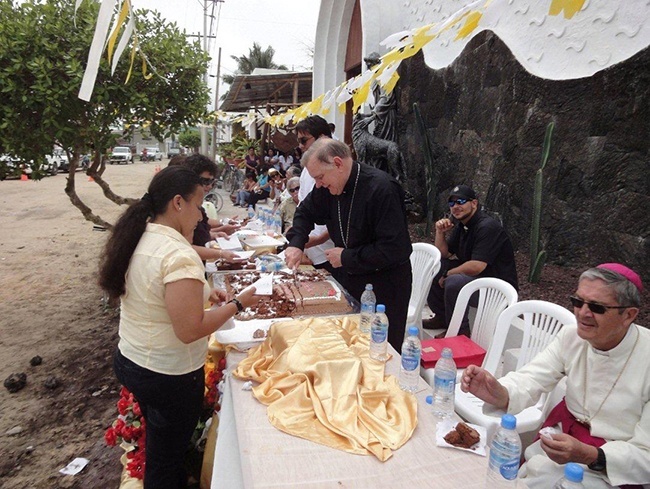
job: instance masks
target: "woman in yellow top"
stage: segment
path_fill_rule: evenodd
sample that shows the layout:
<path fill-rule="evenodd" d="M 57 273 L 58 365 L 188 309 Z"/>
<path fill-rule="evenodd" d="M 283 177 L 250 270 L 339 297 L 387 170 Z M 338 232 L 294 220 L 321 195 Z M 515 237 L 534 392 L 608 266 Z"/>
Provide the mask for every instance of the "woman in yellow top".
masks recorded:
<path fill-rule="evenodd" d="M 202 217 L 201 210 L 203 192 L 198 174 L 185 167 L 167 167 L 156 175 L 142 199 L 129 207 L 119 219 L 107 243 L 100 268 L 100 285 L 112 299 L 121 299 L 118 348 L 113 361 L 117 379 L 132 392 L 138 401 L 146 422 L 146 464 L 144 488 L 179 488 L 187 485 L 183 459 L 200 414 L 204 391 L 204 364 L 208 349 L 208 336 L 239 311 L 257 302 L 259 298 L 251 288 L 213 310 L 204 311 L 205 301 L 222 302 L 227 299 L 225 292 L 217 289 L 211 291 L 206 281 L 201 260 L 190 244 L 194 229 Z"/>

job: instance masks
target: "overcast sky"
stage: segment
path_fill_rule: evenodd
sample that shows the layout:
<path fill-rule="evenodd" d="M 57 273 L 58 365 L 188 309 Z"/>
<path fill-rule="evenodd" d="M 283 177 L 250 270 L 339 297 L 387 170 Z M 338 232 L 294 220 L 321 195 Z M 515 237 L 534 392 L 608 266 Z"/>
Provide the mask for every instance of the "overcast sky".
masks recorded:
<path fill-rule="evenodd" d="M 320 0 L 227 0 L 215 3 L 208 0 L 208 14 L 212 13 L 214 3 L 214 15 L 212 33 L 217 38 L 210 40 L 210 54 L 213 59 L 209 72 L 212 76 L 217 74 L 217 55 L 218 47 L 222 47 L 221 62 L 221 74 L 232 74 L 237 65 L 230 55 L 240 56 L 248 53 L 254 42 L 260 44 L 264 50 L 269 45 L 275 49 L 275 62 L 296 70 L 310 70 L 313 65 L 311 57 L 313 49 Z M 132 0 L 133 7 L 159 11 L 163 17 L 176 23 L 190 34 L 203 33 L 203 24 L 204 0 Z M 209 83 L 214 90 L 215 78 L 209 78 Z M 219 93 L 223 94 L 225 88 L 222 86 Z M 210 29 L 210 18 L 208 18 L 208 29 Z"/>

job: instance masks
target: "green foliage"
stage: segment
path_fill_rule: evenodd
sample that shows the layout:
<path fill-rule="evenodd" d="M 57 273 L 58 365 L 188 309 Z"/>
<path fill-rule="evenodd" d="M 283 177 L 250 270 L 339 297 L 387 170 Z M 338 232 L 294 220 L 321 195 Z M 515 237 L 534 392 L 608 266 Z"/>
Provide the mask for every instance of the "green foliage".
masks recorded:
<path fill-rule="evenodd" d="M 427 204 L 426 215 L 426 224 L 425 235 L 429 236 L 433 226 L 433 216 L 435 193 L 438 182 L 438 172 L 433 160 L 433 151 L 426 127 L 417 103 L 413 103 L 413 107 L 418 128 L 424 143 L 425 169 L 426 200 Z"/>
<path fill-rule="evenodd" d="M 217 151 L 218 155 L 225 159 L 244 159 L 247 154 L 249 147 L 253 146 L 258 156 L 260 151 L 260 140 L 251 139 L 243 134 L 238 134 L 232 138 L 231 143 L 225 143 L 220 145 Z"/>
<path fill-rule="evenodd" d="M 237 68 L 234 75 L 223 75 L 222 80 L 227 84 L 232 84 L 234 80 L 234 76 L 240 74 L 249 74 L 253 72 L 255 68 L 262 68 L 284 70 L 288 68 L 284 65 L 277 65 L 273 60 L 275 50 L 269 45 L 264 51 L 259 44 L 254 41 L 253 47 L 249 49 L 248 55 L 236 56 L 232 55 L 231 58 L 237 62 Z"/>
<path fill-rule="evenodd" d="M 550 122 L 547 126 L 544 141 L 540 167 L 536 172 L 533 199 L 533 214 L 531 228 L 531 239 L 530 260 L 529 283 L 538 283 L 541 276 L 541 272 L 546 260 L 546 250 L 540 250 L 541 246 L 540 231 L 541 224 L 542 204 L 543 170 L 545 168 L 550 152 L 552 134 L 554 127 L 554 122 Z"/>
<path fill-rule="evenodd" d="M 89 147 L 102 154 L 113 144 L 113 129 L 124 125 L 126 137 L 130 129 L 143 124 L 157 138 L 162 139 L 166 133 L 178 131 L 182 127 L 196 124 L 204 114 L 209 95 L 202 78 L 207 68 L 208 57 L 196 43 L 190 43 L 176 25 L 163 21 L 157 13 L 138 12 L 139 45 L 155 70 L 154 76 L 146 81 L 142 73 L 140 59 L 136 59 L 130 81 L 125 83 L 130 64 L 129 47 L 119 61 L 113 77 L 105 54 L 101 59 L 94 92 L 89 102 L 82 101 L 78 97 L 99 8 L 99 3 L 85 0 L 74 15 L 74 2 L 67 0 L 27 0 L 23 2 L 0 2 L 0 102 L 0 147 L 24 160 L 40 161 L 57 144 L 76 156 Z"/>
<path fill-rule="evenodd" d="M 201 145 L 201 136 L 199 131 L 194 128 L 184 130 L 178 136 L 178 140 L 181 146 L 192 148 L 195 150 Z"/>

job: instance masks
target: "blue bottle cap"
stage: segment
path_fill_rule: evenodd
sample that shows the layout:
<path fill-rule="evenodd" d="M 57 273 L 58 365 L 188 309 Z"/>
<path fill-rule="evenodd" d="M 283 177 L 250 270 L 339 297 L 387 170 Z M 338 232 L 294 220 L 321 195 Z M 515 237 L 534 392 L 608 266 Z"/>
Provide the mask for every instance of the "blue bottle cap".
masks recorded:
<path fill-rule="evenodd" d="M 426 398 L 426 403 L 429 404 L 433 404 L 433 397 L 432 395 L 428 395 Z"/>
<path fill-rule="evenodd" d="M 448 358 L 453 358 L 453 352 L 451 348 L 447 347 L 444 347 L 441 353 L 441 357 Z"/>
<path fill-rule="evenodd" d="M 365 290 L 373 290 L 373 285 L 371 284 L 366 284 L 365 286 Z"/>
<path fill-rule="evenodd" d="M 376 312 L 379 313 L 385 313 L 385 305 L 383 304 L 377 304 L 376 307 Z"/>
<path fill-rule="evenodd" d="M 504 414 L 501 419 L 501 425 L 503 428 L 510 429 L 515 429 L 516 427 L 516 419 L 514 415 L 510 414 Z"/>
<path fill-rule="evenodd" d="M 414 326 L 410 326 L 408 329 L 408 335 L 411 336 L 418 336 L 419 338 L 419 331 L 418 327 Z"/>
<path fill-rule="evenodd" d="M 584 470 L 579 464 L 570 462 L 565 465 L 564 474 L 566 479 L 572 482 L 576 482 L 577 483 L 582 482 L 583 478 Z"/>

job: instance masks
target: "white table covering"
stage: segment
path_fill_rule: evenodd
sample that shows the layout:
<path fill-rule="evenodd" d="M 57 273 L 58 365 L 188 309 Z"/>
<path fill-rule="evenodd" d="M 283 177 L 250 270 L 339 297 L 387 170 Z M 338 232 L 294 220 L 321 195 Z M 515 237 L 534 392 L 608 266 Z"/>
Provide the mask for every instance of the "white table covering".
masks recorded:
<path fill-rule="evenodd" d="M 212 476 L 212 489 L 267 488 L 352 488 L 356 489 L 407 488 L 466 489 L 484 487 L 488 459 L 464 451 L 436 446 L 436 419 L 431 413 L 431 408 L 425 401 L 427 395 L 431 394 L 431 388 L 421 379 L 418 394 L 418 425 L 411 439 L 384 463 L 371 456 L 354 455 L 286 434 L 272 426 L 268 420 L 265 406 L 254 398 L 251 391 L 242 390 L 243 382 L 228 375 L 224 394 Z M 393 357 L 387 364 L 386 373 L 397 375 L 399 368 L 399 357 L 389 345 Z M 232 371 L 245 355 L 231 352 L 228 356 L 228 371 Z"/>

